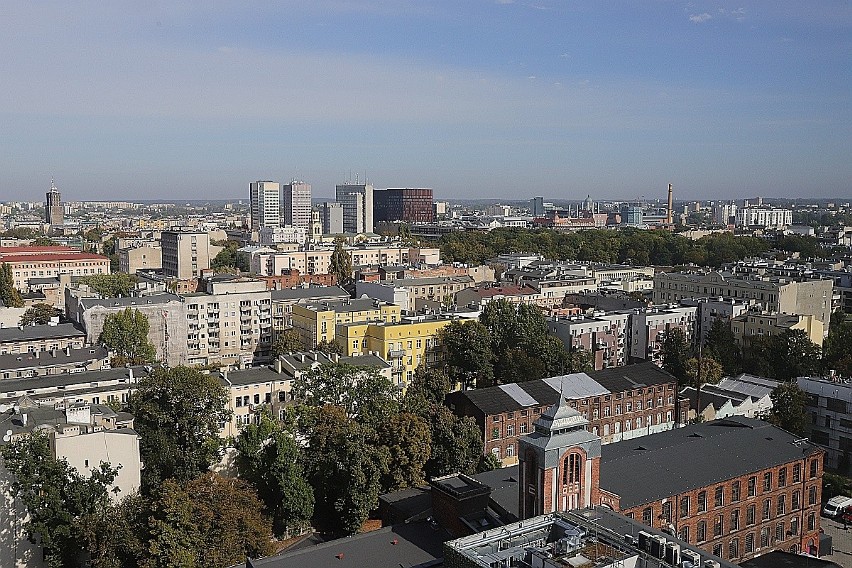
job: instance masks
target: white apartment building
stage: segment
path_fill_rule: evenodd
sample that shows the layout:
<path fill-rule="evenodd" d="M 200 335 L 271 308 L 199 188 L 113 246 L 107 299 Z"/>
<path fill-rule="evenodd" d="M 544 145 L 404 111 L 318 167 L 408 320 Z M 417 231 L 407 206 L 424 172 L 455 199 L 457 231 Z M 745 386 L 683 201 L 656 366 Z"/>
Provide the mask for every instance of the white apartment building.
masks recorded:
<path fill-rule="evenodd" d="M 328 274 L 333 248 L 271 252 L 263 251 L 251 252 L 250 268 L 253 273 L 263 276 L 280 275 L 283 271 L 295 269 L 302 274 Z M 347 247 L 346 251 L 351 255 L 353 266 L 423 265 L 436 266 L 440 264 L 440 250 L 436 248 L 391 246 L 360 246 L 358 247 Z"/>
<path fill-rule="evenodd" d="M 204 231 L 175 230 L 176 231 L 163 231 L 161 237 L 161 255 L 163 274 L 168 277 L 173 277 L 184 280 L 201 277 L 202 271 L 209 269 L 211 261 L 222 248 L 210 245 L 210 235 Z"/>
<path fill-rule="evenodd" d="M 303 246 L 306 243 L 308 235 L 308 228 L 286 225 L 281 227 L 262 227 L 259 231 L 259 239 L 261 245 L 271 245 L 283 243 L 296 243 Z"/>
<path fill-rule="evenodd" d="M 219 275 L 207 280 L 207 292 L 182 296 L 186 307 L 187 330 L 186 343 L 188 363 L 204 365 L 209 364 L 226 365 L 244 368 L 256 362 L 269 360 L 272 340 L 272 316 L 270 292 L 263 281 L 226 275 Z"/>
<path fill-rule="evenodd" d="M 692 344 L 694 334 L 697 311 L 696 307 L 672 307 L 666 308 L 649 308 L 645 310 L 635 310 L 630 317 L 630 357 L 635 360 L 647 360 L 659 365 L 663 362 L 661 349 L 666 333 L 673 329 L 678 328 L 683 330 L 688 344 Z"/>
<path fill-rule="evenodd" d="M 281 223 L 281 202 L 280 187 L 279 183 L 270 181 L 258 181 L 250 183 L 250 196 L 251 226 L 252 230 L 258 230 L 262 227 L 278 227 Z"/>
<path fill-rule="evenodd" d="M 738 209 L 735 214 L 736 222 L 736 226 L 741 227 L 753 227 L 755 226 L 767 228 L 782 228 L 792 224 L 792 211 L 788 209 L 764 208 L 749 208 L 748 207 Z"/>

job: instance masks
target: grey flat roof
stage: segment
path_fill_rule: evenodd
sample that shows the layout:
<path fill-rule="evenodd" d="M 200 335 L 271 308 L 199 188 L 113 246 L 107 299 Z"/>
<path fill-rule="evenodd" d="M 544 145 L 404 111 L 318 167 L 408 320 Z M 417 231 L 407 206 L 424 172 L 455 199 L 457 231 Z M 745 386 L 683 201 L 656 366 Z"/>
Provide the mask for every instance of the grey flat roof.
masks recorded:
<path fill-rule="evenodd" d="M 120 307 L 124 308 L 128 307 L 167 303 L 172 302 L 181 302 L 180 296 L 169 293 L 164 293 L 138 297 L 106 298 L 81 298 L 80 302 L 81 306 L 88 307 L 100 306 L 101 307 Z"/>
<path fill-rule="evenodd" d="M 85 338 L 86 333 L 71 323 L 66 323 L 55 325 L 42 325 L 24 326 L 22 330 L 20 327 L 0 329 L 0 343 L 59 338 L 74 337 Z"/>
<path fill-rule="evenodd" d="M 725 481 L 746 474 L 797 460 L 819 451 L 818 447 L 766 422 L 750 418 L 736 416 L 680 428 L 602 446 L 600 473 L 600 488 L 621 496 L 620 508 L 626 509 Z"/>
<path fill-rule="evenodd" d="M 321 298 L 336 298 L 338 297 L 349 298 L 350 294 L 345 290 L 338 286 L 330 286 L 326 287 L 296 288 L 270 291 L 272 300 L 295 300 Z"/>
<path fill-rule="evenodd" d="M 390 303 L 369 298 L 360 298 L 358 299 L 349 299 L 341 301 L 329 301 L 309 302 L 304 305 L 309 309 L 315 309 L 319 311 L 332 310 L 336 312 L 344 312 L 365 311 L 377 308 L 376 304 L 383 305 L 392 305 Z"/>
<path fill-rule="evenodd" d="M 24 392 L 28 390 L 51 388 L 57 388 L 61 386 L 80 385 L 86 385 L 103 381 L 113 381 L 129 377 L 129 370 L 125 368 L 114 368 L 105 370 L 89 371 L 77 373 L 67 373 L 26 378 L 0 380 L 0 395 L 11 392 Z M 143 367 L 135 367 L 133 370 L 135 379 L 147 375 Z"/>

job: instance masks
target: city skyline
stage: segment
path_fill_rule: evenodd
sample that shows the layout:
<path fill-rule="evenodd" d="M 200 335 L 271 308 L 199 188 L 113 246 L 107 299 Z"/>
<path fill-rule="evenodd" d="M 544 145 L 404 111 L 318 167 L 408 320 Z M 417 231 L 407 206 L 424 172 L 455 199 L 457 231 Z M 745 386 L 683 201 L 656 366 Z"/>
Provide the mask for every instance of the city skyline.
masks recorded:
<path fill-rule="evenodd" d="M 141 6 L 130 4 L 8 4 L 0 8 L 0 72 L 12 87 L 0 94 L 3 133 L 0 137 L 0 200 L 40 201 L 54 176 L 65 200 L 239 198 L 251 180 L 299 178 L 311 184 L 316 195 L 332 195 L 335 185 L 362 176 L 378 187 L 433 187 L 436 198 L 505 199 L 539 195 L 552 199 L 664 199 L 666 183 L 674 183 L 676 199 L 819 196 L 849 199 L 852 168 L 846 149 L 852 130 L 848 93 L 852 90 L 852 8 L 846 3 L 780 6 L 751 2 L 641 2 L 605 5 L 549 1 L 413 2 L 346 2 L 324 0 L 251 7 L 235 4 Z"/>

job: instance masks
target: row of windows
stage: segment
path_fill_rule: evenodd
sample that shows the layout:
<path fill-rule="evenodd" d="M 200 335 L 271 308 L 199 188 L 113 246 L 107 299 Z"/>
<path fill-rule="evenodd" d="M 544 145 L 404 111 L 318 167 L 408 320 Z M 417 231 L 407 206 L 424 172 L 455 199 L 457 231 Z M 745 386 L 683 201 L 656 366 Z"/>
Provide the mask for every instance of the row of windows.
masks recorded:
<path fill-rule="evenodd" d="M 761 549 L 781 542 L 791 537 L 799 535 L 799 517 L 792 517 L 789 521 L 789 528 L 785 521 L 781 520 L 775 525 L 773 535 L 773 527 L 768 526 L 762 527 L 758 533 L 752 532 L 746 534 L 743 538 L 743 547 L 741 551 L 739 537 L 732 538 L 728 543 L 727 558 L 734 559 L 753 553 L 758 545 Z M 705 522 L 701 521 L 696 526 L 695 543 L 700 544 L 708 540 L 708 528 Z M 678 532 L 678 538 L 686 542 L 691 542 L 690 526 L 683 526 Z M 815 530 L 816 518 L 814 513 L 810 513 L 807 518 L 807 531 Z M 713 548 L 714 555 L 724 558 L 725 554 L 723 543 L 716 543 Z M 713 527 L 714 533 L 713 538 L 721 537 L 721 532 L 715 533 L 717 527 Z"/>

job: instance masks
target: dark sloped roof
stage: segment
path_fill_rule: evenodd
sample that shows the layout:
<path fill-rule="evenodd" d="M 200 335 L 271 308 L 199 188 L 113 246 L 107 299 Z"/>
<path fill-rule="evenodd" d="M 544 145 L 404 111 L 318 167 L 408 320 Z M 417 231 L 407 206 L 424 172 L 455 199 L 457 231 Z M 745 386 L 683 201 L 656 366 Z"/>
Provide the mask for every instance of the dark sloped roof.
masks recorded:
<path fill-rule="evenodd" d="M 24 326 L 23 329 L 17 327 L 0 329 L 0 343 L 24 341 L 55 338 L 74 337 L 85 338 L 85 332 L 70 323 L 54 325 L 40 325 Z"/>
<path fill-rule="evenodd" d="M 330 566 L 348 567 L 391 568 L 425 565 L 443 557 L 442 543 L 450 539 L 450 535 L 441 529 L 433 529 L 426 521 L 407 524 L 402 524 L 327 542 L 309 548 L 251 561 L 251 565 L 258 568 L 326 568 Z"/>
<path fill-rule="evenodd" d="M 5 371 L 21 369 L 29 369 L 39 367 L 46 367 L 54 365 L 66 365 L 78 363 L 86 363 L 90 361 L 108 358 L 109 353 L 105 348 L 98 346 L 80 348 L 67 351 L 61 350 L 43 352 L 39 352 L 37 358 L 35 353 L 0 355 L 0 371 Z"/>
<path fill-rule="evenodd" d="M 620 495 L 622 509 L 633 507 L 717 483 L 766 468 L 797 460 L 819 451 L 817 447 L 806 441 L 800 441 L 792 434 L 760 420 L 737 416 L 681 428 L 602 446 L 600 473 L 600 488 Z"/>
<path fill-rule="evenodd" d="M 645 362 L 621 367 L 613 367 L 588 373 L 593 379 L 612 392 L 620 392 L 630 390 L 639 386 L 653 386 L 677 382 L 675 377 L 651 362 Z"/>
<path fill-rule="evenodd" d="M 86 385 L 103 381 L 112 381 L 130 377 L 128 368 L 115 368 L 104 370 L 90 371 L 78 373 L 67 373 L 27 378 L 0 380 L 0 395 L 4 393 L 49 388 L 57 388 L 61 386 Z M 133 367 L 134 377 L 139 378 L 147 374 L 143 367 Z"/>

